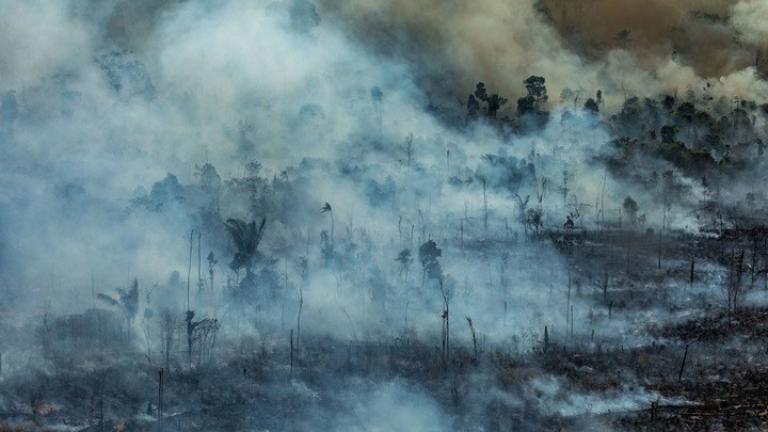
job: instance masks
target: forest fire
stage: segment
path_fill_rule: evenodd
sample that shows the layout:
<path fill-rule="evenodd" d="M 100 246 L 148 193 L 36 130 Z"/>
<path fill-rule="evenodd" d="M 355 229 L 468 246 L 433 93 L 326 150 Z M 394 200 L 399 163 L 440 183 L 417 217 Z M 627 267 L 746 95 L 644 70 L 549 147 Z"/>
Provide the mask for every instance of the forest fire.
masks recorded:
<path fill-rule="evenodd" d="M 768 416 L 768 195 L 764 189 L 768 138 L 768 8 L 763 0 L 661 1 L 443 0 L 136 0 L 82 1 L 8 0 L 0 5 L 0 354 L 0 431 L 514 431 L 766 430 Z"/>

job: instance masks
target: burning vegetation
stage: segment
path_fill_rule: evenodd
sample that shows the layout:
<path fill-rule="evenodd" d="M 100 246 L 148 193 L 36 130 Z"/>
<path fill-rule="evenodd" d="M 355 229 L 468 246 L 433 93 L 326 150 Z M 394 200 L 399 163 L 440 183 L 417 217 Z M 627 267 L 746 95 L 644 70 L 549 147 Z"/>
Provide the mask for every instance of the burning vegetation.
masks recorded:
<path fill-rule="evenodd" d="M 0 46 L 0 130 L 0 370 L 0 431 L 311 431 L 766 430 L 768 416 L 768 197 L 762 187 L 768 163 L 768 90 L 763 65 L 744 60 L 749 52 L 764 53 L 764 24 L 749 18 L 766 12 L 757 1 L 730 1 L 676 12 L 662 21 L 680 28 L 674 31 L 649 18 L 672 12 L 655 2 L 643 15 L 618 21 L 629 28 L 597 27 L 584 8 L 558 1 L 513 1 L 531 28 L 502 26 L 510 5 L 494 1 L 417 9 L 409 2 L 332 1 L 110 2 L 88 9 L 69 1 L 57 6 L 12 0 L 0 8 L 0 40 L 27 40 L 30 56 Z M 528 59 L 495 65 L 487 55 L 495 30 L 512 41 L 499 50 Z M 49 28 L 36 39 L 2 16 L 45 19 Z M 712 60 L 688 45 L 697 37 L 720 42 Z M 605 17 L 618 17 L 615 5 L 589 5 Z M 672 30 L 674 51 L 665 58 L 663 40 Z M 740 44 L 732 55 L 725 48 L 735 40 Z"/>

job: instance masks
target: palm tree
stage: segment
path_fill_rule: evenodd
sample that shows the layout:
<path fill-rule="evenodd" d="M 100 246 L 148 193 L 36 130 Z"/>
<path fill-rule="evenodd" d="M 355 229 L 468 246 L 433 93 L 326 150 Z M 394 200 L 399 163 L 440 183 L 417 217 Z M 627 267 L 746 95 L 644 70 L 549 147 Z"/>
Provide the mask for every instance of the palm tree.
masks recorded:
<path fill-rule="evenodd" d="M 97 293 L 97 298 L 109 304 L 122 310 L 129 330 L 138 311 L 139 297 L 138 281 L 134 279 L 129 290 L 117 289 L 118 294 L 118 298 L 102 293 Z"/>
<path fill-rule="evenodd" d="M 232 238 L 237 250 L 230 264 L 230 268 L 236 272 L 243 268 L 250 272 L 253 259 L 262 238 L 267 217 L 263 217 L 257 229 L 255 220 L 248 223 L 239 219 L 231 218 L 225 222 L 225 226 Z"/>

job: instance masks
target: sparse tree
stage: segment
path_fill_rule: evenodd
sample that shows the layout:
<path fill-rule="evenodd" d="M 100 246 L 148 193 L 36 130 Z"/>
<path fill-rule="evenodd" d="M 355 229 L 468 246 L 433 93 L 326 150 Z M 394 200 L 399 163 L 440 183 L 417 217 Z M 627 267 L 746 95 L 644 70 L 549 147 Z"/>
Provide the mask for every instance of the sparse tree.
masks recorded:
<path fill-rule="evenodd" d="M 406 279 L 407 279 L 411 262 L 413 261 L 410 250 L 408 249 L 404 249 L 397 255 L 399 256 L 395 259 L 400 265 L 399 274 L 402 278 L 404 274 Z"/>
<path fill-rule="evenodd" d="M 599 111 L 599 106 L 597 102 L 593 99 L 589 98 L 585 103 L 584 107 L 586 111 L 593 114 L 597 114 Z"/>
<path fill-rule="evenodd" d="M 629 196 L 624 199 L 622 207 L 631 225 L 637 223 L 637 215 L 639 207 L 636 201 Z"/>
<path fill-rule="evenodd" d="M 334 233 L 335 229 L 334 227 L 335 225 L 333 209 L 331 205 L 327 202 L 322 206 L 321 211 L 321 213 L 328 213 L 330 217 L 331 223 L 330 238 L 330 240 L 333 244 L 335 236 Z"/>
<path fill-rule="evenodd" d="M 424 276 L 429 279 L 438 280 L 442 278 L 442 270 L 440 265 L 439 258 L 442 254 L 442 251 L 432 239 L 431 239 L 421 245 L 419 249 L 419 260 L 422 266 Z"/>

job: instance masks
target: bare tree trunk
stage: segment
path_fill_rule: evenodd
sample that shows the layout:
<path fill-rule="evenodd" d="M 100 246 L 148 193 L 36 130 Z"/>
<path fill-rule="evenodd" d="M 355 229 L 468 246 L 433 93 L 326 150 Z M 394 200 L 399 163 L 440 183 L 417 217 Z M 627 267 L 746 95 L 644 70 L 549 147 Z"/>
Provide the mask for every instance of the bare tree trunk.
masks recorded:
<path fill-rule="evenodd" d="M 99 403 L 99 430 L 100 432 L 104 432 L 104 407 L 103 394 L 100 394 Z"/>
<path fill-rule="evenodd" d="M 690 267 L 690 272 L 689 283 L 692 287 L 694 281 L 695 267 L 695 257 L 692 256 L 691 258 Z"/>
<path fill-rule="evenodd" d="M 289 362 L 290 366 L 289 371 L 289 377 L 292 377 L 294 358 L 294 333 L 292 328 L 290 331 L 290 347 Z"/>
<path fill-rule="evenodd" d="M 157 415 L 160 431 L 164 430 L 163 429 L 163 413 L 164 409 L 163 402 L 163 388 L 164 384 L 163 377 L 163 369 L 161 368 L 158 374 L 159 378 L 158 385 L 158 417 Z"/>
<path fill-rule="evenodd" d="M 191 230 L 190 234 L 190 238 L 189 259 L 188 266 L 187 289 L 187 311 L 191 310 L 190 309 L 190 292 L 191 270 L 192 261 L 193 245 L 193 238 L 194 230 Z"/>
<path fill-rule="evenodd" d="M 485 178 L 482 179 L 483 187 L 483 192 L 484 214 L 484 230 L 487 234 L 488 226 L 488 216 L 487 195 L 487 182 Z"/>
<path fill-rule="evenodd" d="M 572 283 L 570 271 L 568 275 L 567 295 L 566 316 L 566 325 L 568 325 L 569 320 L 569 316 L 571 308 L 571 293 Z"/>
<path fill-rule="evenodd" d="M 449 353 L 450 349 L 449 338 L 449 302 L 447 293 L 445 291 L 442 278 L 439 279 L 440 289 L 443 301 L 443 309 L 441 317 L 442 319 L 442 359 L 444 367 L 447 367 L 449 362 Z"/>
<path fill-rule="evenodd" d="M 758 242 L 757 235 L 753 234 L 752 256 L 751 268 L 750 273 L 751 271 L 751 277 L 750 288 L 754 287 L 755 277 L 755 270 L 757 266 L 757 253 L 758 245 L 757 247 Z"/>
<path fill-rule="evenodd" d="M 509 302 L 505 301 L 503 303 L 503 308 L 504 312 L 503 317 L 503 323 L 505 327 L 507 323 L 507 321 L 508 303 Z"/>
<path fill-rule="evenodd" d="M 210 292 L 213 293 L 214 291 L 214 270 L 212 267 L 209 271 L 210 277 Z"/>
<path fill-rule="evenodd" d="M 194 328 L 193 321 L 194 313 L 190 310 L 188 310 L 186 315 L 187 331 L 188 360 L 189 366 L 191 370 L 192 364 L 192 358 L 193 332 Z"/>
<path fill-rule="evenodd" d="M 690 345 L 686 344 L 683 358 L 679 372 L 678 378 L 678 382 L 680 382 L 681 381 L 685 366 L 686 363 L 689 346 Z"/>
<path fill-rule="evenodd" d="M 198 246 L 197 250 L 198 260 L 198 293 L 202 292 L 204 287 L 202 275 L 202 269 L 201 264 L 202 266 L 201 253 L 201 237 L 202 235 L 200 231 L 198 231 Z"/>
<path fill-rule="evenodd" d="M 659 234 L 658 249 L 658 269 L 661 269 L 662 257 L 662 250 L 663 230 L 663 226 L 660 230 Z"/>
<path fill-rule="evenodd" d="M 303 291 L 299 283 L 298 285 L 299 302 L 297 314 L 297 323 L 296 346 L 296 355 L 298 358 L 300 351 L 301 326 L 301 318 L 303 306 Z"/>
<path fill-rule="evenodd" d="M 474 360 L 476 363 L 478 359 L 478 349 L 476 333 L 474 328 L 472 319 L 468 316 L 466 318 L 471 334 L 473 344 Z"/>
<path fill-rule="evenodd" d="M 450 358 L 450 325 L 449 304 L 446 298 L 445 310 L 446 336 L 446 365 L 449 364 Z"/>

